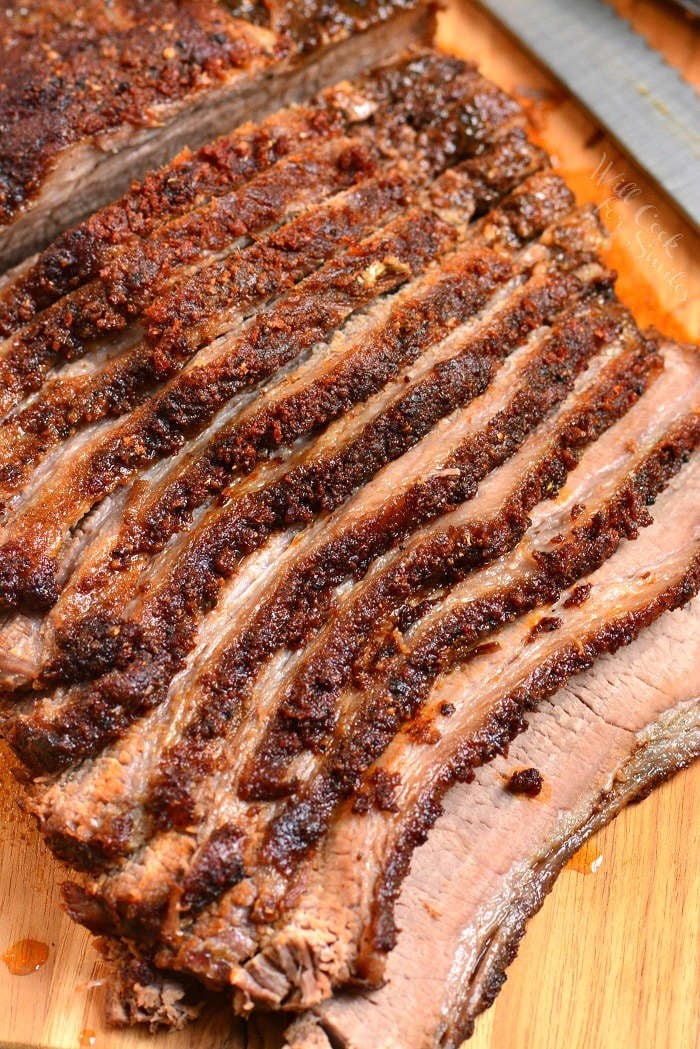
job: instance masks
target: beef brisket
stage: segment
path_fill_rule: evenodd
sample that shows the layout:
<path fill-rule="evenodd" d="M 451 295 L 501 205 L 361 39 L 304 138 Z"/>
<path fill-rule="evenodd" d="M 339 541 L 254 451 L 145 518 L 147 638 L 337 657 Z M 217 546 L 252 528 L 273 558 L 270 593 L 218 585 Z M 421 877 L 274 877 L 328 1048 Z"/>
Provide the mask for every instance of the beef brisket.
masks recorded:
<path fill-rule="evenodd" d="M 542 870 L 504 895 L 503 940 L 489 939 L 478 909 L 505 888 L 490 881 L 454 922 L 475 929 L 478 978 L 451 1009 L 455 1038 L 491 995 L 529 898 L 539 898 L 567 847 L 583 834 L 605 771 L 632 761 L 633 739 L 664 710 L 625 721 L 617 702 L 602 716 L 579 700 L 575 675 L 626 664 L 610 655 L 667 611 L 686 603 L 699 587 L 700 363 L 697 351 L 638 330 L 600 257 L 604 236 L 593 208 L 582 208 L 524 131 L 519 107 L 471 67 L 435 53 L 413 53 L 183 157 L 64 235 L 6 280 L 0 292 L 0 399 L 0 674 L 2 729 L 28 773 L 27 802 L 54 853 L 89 877 L 65 890 L 71 914 L 115 942 L 110 950 L 126 960 L 121 986 L 146 987 L 121 1009 L 121 1021 L 178 1022 L 192 1010 L 195 981 L 234 992 L 235 1009 L 317 1010 L 316 1035 L 354 1044 L 347 1003 L 321 1004 L 349 984 L 380 985 L 396 938 L 394 914 L 412 858 L 445 804 L 469 791 L 512 820 L 522 804 L 543 804 L 528 842 L 513 836 L 510 863 L 542 846 Z M 543 803 L 503 791 L 492 804 L 494 767 L 533 710 L 537 731 L 522 741 L 523 768 L 552 768 L 568 808 L 566 716 L 589 727 L 594 748 L 574 833 Z M 299 37 L 291 6 L 245 4 L 246 17 Z M 669 729 L 670 757 L 690 753 L 682 717 Z M 623 789 L 601 804 L 609 815 L 628 797 Z M 392 5 L 369 5 L 369 18 L 386 16 Z M 440 1020 L 426 1010 L 427 1038 Z"/>
<path fill-rule="evenodd" d="M 132 181 L 187 147 L 174 163 L 176 175 L 199 174 L 197 155 L 190 152 L 223 131 L 307 96 L 332 80 L 355 75 L 365 66 L 382 60 L 414 41 L 427 42 L 432 26 L 432 6 L 414 0 L 362 3 L 231 3 L 214 0 L 160 0 L 144 5 L 133 0 L 123 0 L 107 5 L 91 0 L 74 8 L 28 0 L 21 7 L 5 7 L 0 15 L 0 38 L 4 61 L 0 106 L 3 142 L 0 154 L 0 265 L 3 269 L 26 258 L 62 231 L 127 189 Z M 206 187 L 206 176 L 188 191 L 196 194 Z M 181 207 L 184 203 L 175 184 L 172 197 Z"/>
<path fill-rule="evenodd" d="M 388 960 L 385 985 L 377 991 L 342 995 L 320 1006 L 312 1016 L 296 1022 L 286 1035 L 290 1049 L 313 1045 L 311 1030 L 315 1028 L 319 1047 L 338 1046 L 349 1049 L 381 1044 L 388 1049 L 456 1049 L 472 1031 L 475 1016 L 490 1004 L 504 982 L 504 970 L 514 956 L 529 917 L 538 909 L 569 857 L 626 804 L 646 795 L 658 782 L 700 756 L 700 669 L 689 639 L 699 636 L 700 606 L 696 603 L 662 618 L 623 653 L 606 658 L 528 716 L 528 731 L 489 765 L 477 771 L 473 782 L 455 787 L 445 799 L 444 808 L 427 842 L 416 851 L 397 907 L 398 943 Z M 535 803 L 510 796 L 505 788 L 513 769 L 535 765 L 545 786 Z M 264 1044 L 280 1046 L 279 1025 Z"/>
<path fill-rule="evenodd" d="M 352 977 L 378 982 L 386 953 L 394 945 L 393 902 L 415 846 L 421 841 L 438 812 L 440 798 L 450 784 L 471 774 L 472 768 L 495 754 L 522 725 L 523 713 L 533 703 L 556 690 L 571 673 L 587 668 L 599 653 L 616 649 L 659 613 L 686 600 L 698 584 L 698 460 L 692 472 L 659 499 L 659 510 L 669 506 L 678 531 L 661 560 L 657 559 L 667 526 L 662 517 L 587 578 L 593 592 L 585 605 L 563 607 L 567 598 L 544 609 L 548 618 L 555 619 L 557 629 L 532 633 L 543 617 L 523 617 L 466 652 L 456 651 L 459 669 L 449 673 L 449 661 L 421 701 L 392 673 L 365 723 L 356 734 L 347 712 L 342 720 L 341 747 L 321 756 L 319 771 L 294 792 L 293 800 L 274 805 L 266 824 L 241 818 L 240 805 L 229 804 L 225 826 L 237 864 L 236 885 L 213 907 L 190 919 L 211 890 L 208 878 L 215 876 L 220 887 L 221 871 L 212 866 L 206 836 L 195 853 L 176 897 L 190 890 L 180 912 L 192 923 L 185 937 L 163 930 L 172 946 L 161 954 L 170 964 L 240 986 L 239 1008 L 251 1001 L 295 1007 L 312 1003 Z M 238 925 L 241 933 L 224 947 L 220 945 L 213 964 L 211 939 L 224 922 Z M 369 808 L 356 802 L 372 792 L 377 781 L 389 785 L 389 799 Z M 295 883 L 302 897 L 287 914 Z M 439 713 L 444 706 L 455 706 L 455 714 L 444 720 Z M 251 942 L 263 945 L 247 962 Z M 342 902 L 330 887 L 343 885 Z M 370 702 L 365 688 L 360 701 Z M 647 565 L 656 563 L 651 577 Z"/>

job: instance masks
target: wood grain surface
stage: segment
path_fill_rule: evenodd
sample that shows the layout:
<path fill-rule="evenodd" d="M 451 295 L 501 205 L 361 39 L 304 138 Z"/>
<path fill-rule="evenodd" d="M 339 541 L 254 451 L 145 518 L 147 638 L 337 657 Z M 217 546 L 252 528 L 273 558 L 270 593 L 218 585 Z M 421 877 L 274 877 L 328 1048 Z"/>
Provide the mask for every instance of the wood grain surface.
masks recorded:
<path fill-rule="evenodd" d="M 700 766 L 681 774 L 642 804 L 628 810 L 594 839 L 580 868 L 602 856 L 593 875 L 567 868 L 530 928 L 496 1005 L 480 1021 L 469 1049 L 694 1049 L 700 1045 L 700 846 Z M 620 272 L 620 292 L 644 324 L 653 323 L 672 336 L 700 341 L 700 240 L 630 162 L 621 157 L 593 121 L 472 3 L 453 2 L 441 19 L 441 46 L 478 61 L 485 73 L 516 94 L 526 106 L 534 133 L 549 150 L 581 199 L 598 201 L 613 232 L 610 257 Z M 19 939 L 33 938 L 49 945 L 48 961 L 30 976 L 12 976 L 0 962 L 0 1047 L 62 1049 L 93 1045 L 100 1049 L 241 1049 L 244 1040 L 225 1012 L 216 1012 L 184 1033 L 156 1036 L 106 1030 L 100 1020 L 105 971 L 84 930 L 73 925 L 60 909 L 57 890 L 66 873 L 44 852 L 32 823 L 17 809 L 18 790 L 9 771 L 12 761 L 6 750 L 0 752 L 0 955 Z M 700 32 L 668 6 L 647 0 L 617 0 L 616 5 L 687 77 L 700 86 Z"/>

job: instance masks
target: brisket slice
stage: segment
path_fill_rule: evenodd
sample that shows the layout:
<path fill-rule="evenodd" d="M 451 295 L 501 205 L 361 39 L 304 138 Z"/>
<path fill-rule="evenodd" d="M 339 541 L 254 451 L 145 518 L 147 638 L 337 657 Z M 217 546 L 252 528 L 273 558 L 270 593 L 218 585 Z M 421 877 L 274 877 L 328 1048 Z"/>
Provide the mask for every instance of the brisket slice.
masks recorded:
<path fill-rule="evenodd" d="M 0 408 L 8 412 L 26 395 L 40 389 L 44 379 L 57 372 L 57 382 L 71 372 L 59 365 L 86 357 L 90 362 L 109 349 L 124 347 L 121 355 L 130 360 L 141 342 L 153 357 L 162 340 L 153 338 L 147 311 L 154 295 L 167 300 L 160 307 L 173 315 L 180 285 L 202 268 L 202 280 L 212 276 L 211 258 L 234 256 L 229 262 L 214 269 L 220 283 L 230 270 L 231 297 L 229 313 L 260 300 L 314 268 L 304 257 L 285 259 L 282 251 L 293 248 L 295 231 L 298 243 L 307 247 L 311 239 L 303 225 L 297 230 L 292 226 L 289 239 L 265 238 L 259 248 L 246 251 L 253 237 L 260 237 L 278 224 L 379 171 L 378 158 L 355 139 L 340 135 L 327 143 L 313 144 L 290 156 L 211 205 L 190 214 L 188 222 L 180 221 L 155 232 L 149 242 L 140 242 L 102 270 L 98 281 L 93 281 L 52 304 L 6 341 L 2 358 L 3 395 Z M 164 346 L 150 381 L 166 378 L 176 362 L 197 347 L 197 334 L 203 340 L 203 315 L 186 342 L 175 345 L 172 339 Z M 242 286 L 241 274 L 248 259 L 253 270 L 264 267 L 271 271 L 268 284 L 248 280 L 248 301 L 239 293 L 238 301 L 232 294 Z M 124 299 L 124 279 L 116 265 L 127 267 L 133 293 Z M 400 200 L 400 179 L 394 172 L 395 200 Z M 33 406 L 35 417 L 46 397 Z M 322 240 L 317 255 L 310 258 L 323 259 Z M 56 423 L 45 417 L 45 428 Z M 90 417 L 100 418 L 93 407 Z M 26 412 L 21 427 L 26 429 Z M 168 353 L 174 359 L 169 368 Z"/>
<path fill-rule="evenodd" d="M 226 278 L 219 272 L 217 289 L 228 288 L 227 303 L 214 318 L 203 316 L 188 329 L 188 339 L 145 338 L 134 328 L 134 341 L 125 337 L 125 345 L 80 369 L 63 368 L 47 380 L 26 406 L 19 406 L 6 417 L 0 431 L 0 499 L 16 513 L 41 478 L 57 467 L 90 437 L 104 431 L 101 420 L 125 416 L 185 365 L 200 346 L 242 325 L 252 312 L 312 272 L 346 236 L 359 235 L 396 212 L 410 190 L 406 179 L 398 172 L 361 181 L 356 187 L 333 197 L 327 204 L 319 204 L 310 216 L 304 215 L 237 253 L 226 266 Z M 175 316 L 176 302 L 190 302 L 193 280 L 169 295 L 170 317 Z M 41 387 L 41 367 L 34 354 L 31 380 Z M 354 179 L 346 168 L 336 188 Z M 80 443 L 69 439 L 83 431 Z"/>
<path fill-rule="evenodd" d="M 2 550 L 2 596 L 7 606 L 52 604 L 58 594 L 51 559 L 60 549 L 67 529 L 76 524 L 101 499 L 143 467 L 180 449 L 185 440 L 196 436 L 225 403 L 241 391 L 259 383 L 312 346 L 383 291 L 399 286 L 445 244 L 449 230 L 434 214 L 415 209 L 393 221 L 380 233 L 370 236 L 354 250 L 327 264 L 286 296 L 275 310 L 274 320 L 263 312 L 228 345 L 225 340 L 203 361 L 198 360 L 119 426 L 80 449 L 78 463 L 64 462 L 38 494 L 12 518 Z M 374 262 L 383 267 L 371 283 L 360 279 Z"/>
<path fill-rule="evenodd" d="M 173 157 L 182 146 L 198 147 L 218 133 L 313 93 L 332 80 L 353 75 L 420 38 L 424 40 L 432 30 L 432 6 L 408 0 L 365 4 L 316 3 L 304 5 L 304 17 L 293 2 L 274 6 L 274 17 L 248 20 L 244 4 L 239 18 L 233 5 L 206 0 L 183 4 L 162 0 L 148 5 L 122 0 L 106 9 L 104 3 L 83 3 L 70 20 L 56 20 L 44 4 L 31 0 L 20 8 L 3 10 L 0 28 L 5 64 L 0 106 L 4 142 L 0 159 L 0 265 L 5 269 L 40 248 L 61 231 L 128 188 L 130 181 Z M 189 152 L 179 162 L 192 163 Z"/>
<path fill-rule="evenodd" d="M 233 948 L 232 932 L 249 906 L 252 890 L 243 881 L 225 897 L 226 905 L 198 916 L 183 940 L 180 932 L 158 961 L 225 983 L 232 979 L 247 997 L 289 1007 L 310 1004 L 327 995 L 338 974 L 338 945 L 360 935 L 341 983 L 350 977 L 376 983 L 382 973 L 384 956 L 393 944 L 392 904 L 410 856 L 440 812 L 440 798 L 452 782 L 471 779 L 474 765 L 498 752 L 523 725 L 523 711 L 552 694 L 570 674 L 589 667 L 598 653 L 626 643 L 664 610 L 685 602 L 698 585 L 698 459 L 658 501 L 659 523 L 646 529 L 586 581 L 592 590 L 585 604 L 565 598 L 550 610 L 559 621 L 558 629 L 533 633 L 533 620 L 520 620 L 497 635 L 499 645 L 482 646 L 438 681 L 430 700 L 430 724 L 437 738 L 427 738 L 425 723 L 418 732 L 400 735 L 374 771 L 370 806 L 347 806 L 312 860 L 290 913 L 272 930 L 265 949 L 243 968 L 226 966 L 222 960 Z M 67 895 L 74 914 L 90 924 L 103 921 L 94 904 L 74 888 Z M 670 553 L 664 535 L 668 513 L 674 522 L 674 548 Z M 220 861 L 225 862 L 232 840 L 221 839 Z M 259 878 L 270 881 L 270 867 L 259 869 Z M 264 929 L 255 923 L 246 932 L 260 936 Z M 489 695 L 501 696 L 491 709 Z M 380 767 L 386 775 L 382 780 L 375 774 Z"/>
<path fill-rule="evenodd" d="M 375 77 L 325 93 L 321 109 L 348 112 L 345 129 L 369 124 L 367 148 L 374 151 L 378 140 L 386 144 L 380 148 L 412 158 L 415 170 L 422 167 L 416 155 L 431 156 L 426 171 L 476 153 L 432 186 L 433 207 L 459 226 L 474 213 L 479 216 L 543 161 L 541 152 L 528 145 L 521 132 L 507 130 L 518 110 L 505 96 L 455 60 L 424 55 L 388 66 Z M 250 296 L 248 277 L 262 258 L 257 243 L 238 254 L 252 256 L 248 264 L 238 267 L 241 279 L 229 285 L 215 264 L 208 283 L 199 279 L 207 268 L 184 283 L 168 305 L 159 299 L 156 344 L 141 343 L 119 355 L 105 366 L 89 367 L 83 377 L 73 364 L 59 371 L 57 379 L 45 385 L 29 405 L 8 418 L 4 430 L 7 461 L 4 468 L 5 496 L 15 492 L 8 526 L 13 532 L 22 520 L 22 509 L 31 513 L 32 500 L 50 511 L 51 474 L 74 481 L 94 446 L 103 450 L 104 467 L 115 470 L 109 447 L 115 424 L 95 423 L 103 413 L 118 414 L 149 390 L 148 378 L 154 368 L 159 379 L 166 377 L 172 361 L 182 361 L 191 350 L 192 326 L 183 329 L 182 315 L 195 308 L 195 316 L 222 315 L 221 289 Z M 40 554 L 38 564 L 28 548 L 19 552 L 11 544 L 7 552 L 10 590 L 27 571 L 34 576 L 32 604 L 45 605 L 90 558 L 96 543 L 103 542 L 110 564 L 124 564 L 134 552 L 129 534 L 115 537 L 116 563 L 107 540 L 121 514 L 134 508 L 119 492 L 108 498 L 102 490 L 94 510 L 70 528 L 58 568 L 53 593 L 46 592 L 51 566 Z M 3 686 L 11 689 L 31 685 L 44 659 L 44 615 L 39 609 L 8 615 L 2 627 Z M 535 182 L 529 193 L 516 194 L 498 222 L 492 217 L 487 224 L 487 236 L 494 245 L 509 236 L 513 242 L 528 235 L 527 229 L 543 222 L 572 199 L 560 183 L 550 179 L 551 189 L 543 195 Z M 270 237 L 283 254 L 284 268 L 294 273 L 295 258 L 289 264 L 290 252 L 298 250 L 296 273 L 302 276 L 306 256 L 331 251 L 343 230 L 337 221 L 324 224 L 322 205 L 286 224 Z M 377 210 L 391 208 L 403 190 L 400 184 L 380 180 L 360 185 L 354 198 L 355 210 L 370 225 Z M 31 300 L 31 289 L 46 289 L 51 264 L 26 280 L 15 301 L 24 303 L 23 294 Z M 360 400 L 369 392 L 358 383 L 352 391 L 340 374 L 343 398 L 334 411 L 340 411 L 349 400 Z M 236 415 L 236 398 L 214 420 L 212 431 Z M 225 170 L 225 160 L 247 155 L 244 149 L 227 154 L 222 141 L 216 162 Z M 167 454 L 184 461 L 190 448 L 181 441 L 178 447 L 164 449 Z M 92 258 L 99 243 L 100 221 L 90 226 L 93 247 L 84 258 Z M 54 260 L 59 272 L 70 272 L 72 264 L 60 252 Z M 216 491 L 204 489 L 196 477 L 195 499 L 215 497 Z M 564 229 L 561 244 L 551 246 L 557 251 L 575 247 Z M 316 427 L 324 422 L 306 413 L 305 427 Z M 269 420 L 267 430 L 284 438 L 277 421 Z M 104 244 L 113 240 L 108 221 L 102 230 Z M 158 464 L 143 479 L 150 484 L 158 475 Z M 147 485 L 136 485 L 130 494 L 141 498 Z M 264 166 L 259 158 L 253 169 L 253 182 Z M 160 545 L 167 541 L 166 528 L 158 527 Z M 201 295 L 210 286 L 216 290 L 213 298 Z M 211 332 L 198 339 L 206 344 L 216 332 Z M 227 277 L 238 271 L 225 262 Z M 387 377 L 386 370 L 371 381 L 378 383 Z M 290 116 L 281 115 L 278 124 L 284 127 Z M 126 479 L 120 469 L 116 475 L 118 485 Z M 132 579 L 139 574 L 137 563 L 132 566 Z M 83 434 L 69 436 L 74 428 L 83 429 Z M 462 122 L 468 118 L 469 132 L 465 134 Z M 83 653 L 89 657 L 94 649 L 87 645 Z M 381 281 L 375 289 L 381 301 Z M 382 348 L 378 343 L 377 358 L 382 359 Z M 184 330 L 188 332 L 186 345 L 181 339 Z M 180 499 L 176 486 L 170 496 Z M 230 463 L 224 463 L 225 472 L 230 473 Z M 59 479 L 58 498 L 64 485 Z M 275 275 L 268 265 L 264 273 Z M 194 211 L 185 214 L 188 223 Z M 140 441 L 133 433 L 128 440 Z M 287 404 L 281 406 L 288 418 Z M 216 463 L 220 478 L 222 464 Z"/>
<path fill-rule="evenodd" d="M 697 600 L 686 609 L 666 614 L 625 651 L 604 658 L 529 715 L 527 731 L 489 765 L 477 770 L 473 782 L 452 787 L 427 842 L 416 850 L 396 908 L 399 937 L 385 969 L 386 985 L 375 991 L 337 995 L 287 1032 L 287 1043 L 295 1049 L 313 1045 L 306 1024 L 313 1023 L 321 1037 L 317 1045 L 359 1049 L 378 1044 L 390 1049 L 455 1049 L 472 1033 L 475 1016 L 490 1005 L 502 985 L 530 916 L 537 911 L 569 857 L 625 805 L 647 795 L 650 789 L 700 755 L 700 666 L 695 655 L 700 638 L 700 605 Z M 535 800 L 512 796 L 505 788 L 514 769 L 534 768 L 540 773 L 544 788 Z M 280 1045 L 279 1035 L 268 1043 Z"/>

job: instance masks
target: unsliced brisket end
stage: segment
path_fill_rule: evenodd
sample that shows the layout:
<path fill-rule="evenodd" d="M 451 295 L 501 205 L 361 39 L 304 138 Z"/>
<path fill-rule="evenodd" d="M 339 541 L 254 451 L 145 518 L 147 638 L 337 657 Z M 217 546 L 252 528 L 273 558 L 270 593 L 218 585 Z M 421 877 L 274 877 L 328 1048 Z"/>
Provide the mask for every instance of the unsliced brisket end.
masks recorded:
<path fill-rule="evenodd" d="M 221 132 L 311 94 L 333 80 L 353 75 L 416 41 L 426 42 L 432 31 L 433 5 L 411 0 L 366 4 L 327 3 L 275 5 L 273 18 L 250 19 L 243 4 L 240 18 L 228 3 L 200 0 L 183 4 L 163 0 L 144 6 L 131 0 L 120 0 L 106 12 L 103 3 L 82 4 L 70 19 L 55 20 L 45 5 L 34 1 L 2 14 L 5 64 L 0 106 L 4 142 L 0 156 L 0 267 L 18 263 L 61 231 L 127 189 L 132 179 L 172 158 L 184 146 L 196 148 Z M 180 159 L 190 164 L 191 153 Z"/>
<path fill-rule="evenodd" d="M 292 1049 L 313 1045 L 308 1027 L 315 1026 L 319 1045 L 360 1049 L 369 1044 L 398 1049 L 456 1049 L 473 1030 L 475 1016 L 490 1005 L 502 985 L 529 918 L 538 909 L 568 859 L 586 839 L 629 804 L 700 755 L 700 668 L 693 652 L 700 641 L 700 606 L 696 600 L 686 609 L 665 615 L 623 653 L 607 656 L 528 716 L 528 730 L 489 765 L 476 771 L 473 782 L 453 787 L 444 800 L 443 811 L 425 844 L 417 849 L 396 907 L 399 940 L 387 963 L 384 986 L 379 990 L 337 995 L 287 1031 L 286 1043 Z M 514 768 L 536 767 L 544 783 L 543 795 L 533 800 L 511 796 L 505 788 Z M 278 1026 L 264 1044 L 277 1047 L 282 1039 Z"/>
<path fill-rule="evenodd" d="M 95 942 L 99 951 L 109 964 L 110 977 L 105 998 L 105 1018 L 110 1026 L 117 1027 L 147 1026 L 152 1034 L 160 1029 L 181 1030 L 203 1013 L 207 1006 L 207 999 L 200 986 L 194 981 L 184 981 L 156 969 L 143 954 L 129 947 L 125 942 L 104 938 Z"/>

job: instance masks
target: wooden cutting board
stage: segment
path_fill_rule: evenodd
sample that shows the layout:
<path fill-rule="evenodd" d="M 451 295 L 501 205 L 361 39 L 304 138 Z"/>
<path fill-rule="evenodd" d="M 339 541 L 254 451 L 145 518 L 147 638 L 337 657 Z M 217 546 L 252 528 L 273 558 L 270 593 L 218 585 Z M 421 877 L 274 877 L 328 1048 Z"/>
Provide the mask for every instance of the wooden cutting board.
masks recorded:
<path fill-rule="evenodd" d="M 470 1049 L 692 1049 L 700 1044 L 700 821 L 700 766 L 683 773 L 597 836 L 576 868 L 566 870 L 531 926 L 495 1007 L 480 1020 Z M 535 134 L 554 156 L 581 199 L 598 201 L 614 234 L 609 258 L 621 271 L 619 290 L 643 324 L 654 323 L 670 335 L 700 341 L 700 241 L 631 164 L 623 159 L 585 113 L 473 4 L 454 2 L 441 19 L 442 46 L 478 61 L 485 73 L 519 96 L 526 108 Z M 224 1011 L 209 1017 L 182 1034 L 155 1036 L 109 1031 L 100 1022 L 105 970 L 90 945 L 88 934 L 72 924 L 59 908 L 58 886 L 66 874 L 42 848 L 32 823 L 16 809 L 17 789 L 9 772 L 11 757 L 0 750 L 0 955 L 20 939 L 31 938 L 47 946 L 47 961 L 32 975 L 15 976 L 0 961 L 0 1046 L 63 1049 L 92 1045 L 105 1049 L 242 1049 L 241 1036 Z M 693 82 L 700 85 L 700 32 L 663 5 L 642 0 L 618 0 L 617 5 Z M 581 874 L 597 860 L 595 873 Z"/>

